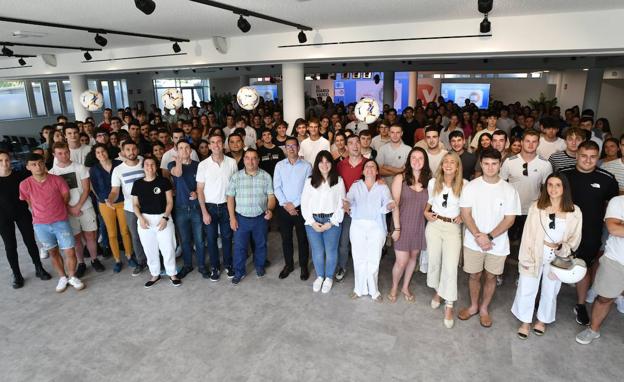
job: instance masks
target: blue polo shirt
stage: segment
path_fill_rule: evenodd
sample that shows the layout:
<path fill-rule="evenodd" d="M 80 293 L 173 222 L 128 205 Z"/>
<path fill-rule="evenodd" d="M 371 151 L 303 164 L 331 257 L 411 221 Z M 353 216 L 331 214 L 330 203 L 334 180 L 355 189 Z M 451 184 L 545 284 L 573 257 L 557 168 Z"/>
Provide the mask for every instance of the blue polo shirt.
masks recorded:
<path fill-rule="evenodd" d="M 196 177 L 199 162 L 192 160 L 190 164 L 182 164 L 182 176 L 178 177 L 171 175 L 175 190 L 175 202 L 176 206 L 194 206 L 198 205 L 198 199 L 192 200 L 189 199 L 190 193 L 196 191 L 197 188 Z M 169 173 L 175 166 L 175 161 L 173 161 L 168 164 Z"/>

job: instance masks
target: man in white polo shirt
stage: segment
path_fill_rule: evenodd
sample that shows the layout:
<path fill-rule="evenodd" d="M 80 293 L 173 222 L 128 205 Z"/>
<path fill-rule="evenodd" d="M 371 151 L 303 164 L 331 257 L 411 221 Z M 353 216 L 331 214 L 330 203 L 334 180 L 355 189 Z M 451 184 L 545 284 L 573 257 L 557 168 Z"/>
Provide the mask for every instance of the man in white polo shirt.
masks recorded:
<path fill-rule="evenodd" d="M 537 150 L 539 143 L 540 136 L 538 132 L 531 129 L 524 131 L 521 143 L 522 145 L 521 152 L 517 155 L 509 157 L 503 162 L 500 172 L 500 177 L 508 182 L 517 192 L 520 198 L 521 208 L 521 215 L 516 217 L 514 224 L 509 230 L 509 238 L 513 244 L 519 246 L 519 241 L 522 236 L 522 234 L 530 205 L 539 198 L 541 186 L 552 172 L 552 166 L 549 161 L 537 155 Z M 498 285 L 502 285 L 502 274 L 498 279 Z"/>
<path fill-rule="evenodd" d="M 464 271 L 470 274 L 469 283 L 471 305 L 459 311 L 458 318 L 462 320 L 466 320 L 475 315 L 480 314 L 480 324 L 487 328 L 491 327 L 492 321 L 488 309 L 496 288 L 496 276 L 502 274 L 506 257 L 510 252 L 509 240 L 507 231 L 513 224 L 516 215 L 521 213 L 520 199 L 517 192 L 511 185 L 500 178 L 499 171 L 501 164 L 501 153 L 492 148 L 488 148 L 482 152 L 480 160 L 483 174 L 466 185 L 462 191 L 460 202 L 461 213 L 466 228 L 464 238 Z M 479 305 L 481 290 L 481 279 L 485 269 L 485 278 L 481 303 Z"/>
<path fill-rule="evenodd" d="M 599 260 L 600 264 L 595 277 L 593 287 L 598 296 L 595 300 L 592 307 L 591 323 L 589 327 L 576 336 L 576 341 L 584 345 L 589 344 L 594 340 L 600 338 L 600 327 L 610 311 L 613 302 L 616 301 L 619 312 L 624 311 L 624 299 L 622 295 L 624 291 L 624 196 L 618 196 L 611 199 L 606 210 L 605 219 L 606 225 L 609 232 L 609 237 L 606 243 L 604 255 Z"/>
<path fill-rule="evenodd" d="M 220 260 L 217 242 L 219 230 L 221 234 L 223 254 L 223 263 L 229 279 L 234 277 L 232 253 L 232 240 L 233 234 L 228 213 L 226 192 L 228 188 L 230 179 L 238 170 L 236 160 L 223 154 L 223 138 L 219 135 L 210 135 L 209 144 L 212 154 L 198 165 L 196 178 L 197 184 L 197 192 L 204 225 L 204 230 L 209 253 L 211 270 L 210 274 L 203 277 L 209 277 L 211 281 L 218 281 L 220 277 Z"/>

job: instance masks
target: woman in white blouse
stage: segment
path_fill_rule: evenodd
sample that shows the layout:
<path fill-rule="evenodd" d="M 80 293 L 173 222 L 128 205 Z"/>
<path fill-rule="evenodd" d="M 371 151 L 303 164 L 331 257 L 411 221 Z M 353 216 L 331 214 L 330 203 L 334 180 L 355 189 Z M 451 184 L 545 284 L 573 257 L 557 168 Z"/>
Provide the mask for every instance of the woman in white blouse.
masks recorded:
<path fill-rule="evenodd" d="M 441 299 L 445 299 L 444 324 L 446 328 L 452 328 L 454 324 L 453 313 L 453 305 L 457 298 L 457 272 L 462 243 L 461 232 L 461 220 L 459 201 L 462 189 L 467 181 L 462 177 L 463 172 L 460 158 L 455 152 L 449 152 L 442 159 L 442 163 L 435 175 L 428 183 L 428 192 L 429 198 L 424 214 L 428 222 L 425 232 L 429 257 L 427 280 L 427 285 L 436 291 L 431 301 L 431 307 L 436 310 L 440 305 Z"/>
<path fill-rule="evenodd" d="M 341 224 L 344 215 L 343 202 L 345 195 L 345 187 L 342 179 L 338 174 L 332 155 L 329 151 L 323 150 L 318 153 L 315 159 L 311 177 L 306 180 L 301 198 L 301 212 L 305 222 L 305 226 L 312 253 L 312 257 L 317 277 L 313 284 L 313 291 L 327 293 L 331 290 L 333 283 L 333 278 L 337 262 L 339 240 L 341 232 Z"/>
<path fill-rule="evenodd" d="M 378 289 L 378 278 L 379 264 L 387 233 L 387 229 L 385 215 L 396 207 L 387 184 L 379 184 L 379 167 L 375 161 L 369 159 L 364 163 L 362 179 L 357 181 L 351 186 L 345 201 L 345 210 L 349 211 L 352 219 L 350 230 L 350 238 L 353 258 L 355 285 L 350 297 L 356 299 L 365 295 L 370 295 L 375 302 L 382 302 L 382 297 Z"/>

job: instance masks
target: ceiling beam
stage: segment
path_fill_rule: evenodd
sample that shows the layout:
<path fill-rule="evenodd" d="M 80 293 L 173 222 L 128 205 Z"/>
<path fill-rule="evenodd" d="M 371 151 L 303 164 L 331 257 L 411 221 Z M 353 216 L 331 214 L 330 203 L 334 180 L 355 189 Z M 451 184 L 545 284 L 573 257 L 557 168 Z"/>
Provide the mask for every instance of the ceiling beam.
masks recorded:
<path fill-rule="evenodd" d="M 189 39 L 167 36 L 121 31 L 102 28 L 86 27 L 74 25 L 55 23 L 41 21 L 20 19 L 0 16 L 0 21 L 23 24 L 34 25 L 57 28 L 79 30 L 91 33 L 108 34 L 113 34 L 144 38 L 166 40 L 176 42 L 190 42 Z"/>

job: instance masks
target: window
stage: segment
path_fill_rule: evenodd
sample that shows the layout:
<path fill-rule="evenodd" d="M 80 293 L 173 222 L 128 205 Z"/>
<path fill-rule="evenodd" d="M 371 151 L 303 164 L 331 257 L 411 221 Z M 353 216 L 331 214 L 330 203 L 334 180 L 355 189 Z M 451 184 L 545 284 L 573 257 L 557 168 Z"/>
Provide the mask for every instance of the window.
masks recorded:
<path fill-rule="evenodd" d="M 101 81 L 102 90 L 102 94 L 104 103 L 104 108 L 111 108 L 111 99 L 110 94 L 109 85 L 108 81 Z"/>
<path fill-rule="evenodd" d="M 469 78 L 472 76 L 469 74 L 445 74 L 442 76 L 446 79 L 458 79 L 465 78 Z"/>
<path fill-rule="evenodd" d="M 114 80 L 113 85 L 115 97 L 115 105 L 117 109 L 124 108 L 129 106 L 127 94 L 127 88 L 125 80 Z"/>
<path fill-rule="evenodd" d="M 0 109 L 0 119 L 12 119 L 27 118 L 31 116 L 29 109 L 24 82 L 20 81 L 0 80 L 0 105 L 3 105 Z"/>
<path fill-rule="evenodd" d="M 35 113 L 38 116 L 44 116 L 47 114 L 45 104 L 43 92 L 43 88 L 42 83 L 37 81 L 38 82 L 31 82 L 31 86 L 32 88 L 35 107 L 36 108 Z"/>
<path fill-rule="evenodd" d="M 531 74 L 531 78 L 541 78 L 542 76 L 542 72 L 532 72 Z"/>
<path fill-rule="evenodd" d="M 164 107 L 161 97 L 166 90 L 170 88 L 176 88 L 183 94 L 183 107 L 187 108 L 192 106 L 194 101 L 198 106 L 200 101 L 205 101 L 210 100 L 210 87 L 209 80 L 205 79 L 195 78 L 193 79 L 158 79 L 153 81 L 156 100 L 159 108 L 163 109 Z"/>
<path fill-rule="evenodd" d="M 62 83 L 64 91 L 66 107 L 66 110 L 68 114 L 73 114 L 74 112 L 73 100 L 72 97 L 71 84 L 69 80 L 63 80 Z"/>
<path fill-rule="evenodd" d="M 510 79 L 515 78 L 527 78 L 529 74 L 525 73 L 499 73 L 498 76 L 498 78 L 506 78 Z"/>
<path fill-rule="evenodd" d="M 88 80 L 88 89 L 94 91 L 98 91 L 97 85 L 97 81 L 95 80 Z"/>
<path fill-rule="evenodd" d="M 60 96 L 58 87 L 58 83 L 55 81 L 50 81 L 48 84 L 49 89 L 51 98 L 52 106 L 52 110 L 53 114 L 57 114 L 58 115 L 63 114 L 61 106 Z"/>

